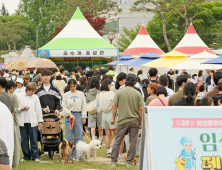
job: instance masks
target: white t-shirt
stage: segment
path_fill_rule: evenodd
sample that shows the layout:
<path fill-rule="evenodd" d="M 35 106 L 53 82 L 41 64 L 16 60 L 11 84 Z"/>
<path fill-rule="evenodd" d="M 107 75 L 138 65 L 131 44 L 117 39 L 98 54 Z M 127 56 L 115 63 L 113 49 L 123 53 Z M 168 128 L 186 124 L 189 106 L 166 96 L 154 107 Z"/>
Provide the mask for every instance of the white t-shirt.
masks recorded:
<path fill-rule="evenodd" d="M 167 93 L 167 98 L 168 98 L 175 93 L 174 92 L 172 89 L 166 87 Z"/>
<path fill-rule="evenodd" d="M 7 148 L 10 162 L 10 167 L 12 167 L 13 154 L 14 150 L 14 133 L 13 118 L 11 114 L 11 113 L 6 105 L 1 102 L 0 103 L 0 134 L 0 138 L 5 144 Z"/>
<path fill-rule="evenodd" d="M 48 86 L 43 86 L 46 92 L 48 93 L 49 89 L 50 89 L 50 85 Z"/>
<path fill-rule="evenodd" d="M 14 92 L 14 94 L 23 93 L 25 93 L 25 89 L 27 89 L 25 87 L 19 88 L 17 87 Z"/>

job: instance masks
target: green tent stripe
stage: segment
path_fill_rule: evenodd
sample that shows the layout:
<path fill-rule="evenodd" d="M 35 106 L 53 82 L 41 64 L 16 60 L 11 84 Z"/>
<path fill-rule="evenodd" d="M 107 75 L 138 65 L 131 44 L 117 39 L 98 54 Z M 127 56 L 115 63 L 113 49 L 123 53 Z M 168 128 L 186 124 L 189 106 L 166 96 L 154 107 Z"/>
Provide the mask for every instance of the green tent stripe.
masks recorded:
<path fill-rule="evenodd" d="M 74 14 L 71 20 L 77 19 L 80 20 L 86 20 L 79 8 L 78 7 Z"/>
<path fill-rule="evenodd" d="M 118 48 L 108 43 L 108 42 L 101 38 L 102 39 L 96 38 L 57 38 L 52 40 L 47 44 L 40 48 L 41 49 L 52 49 L 50 50 L 57 49 L 92 49 L 113 49 Z"/>

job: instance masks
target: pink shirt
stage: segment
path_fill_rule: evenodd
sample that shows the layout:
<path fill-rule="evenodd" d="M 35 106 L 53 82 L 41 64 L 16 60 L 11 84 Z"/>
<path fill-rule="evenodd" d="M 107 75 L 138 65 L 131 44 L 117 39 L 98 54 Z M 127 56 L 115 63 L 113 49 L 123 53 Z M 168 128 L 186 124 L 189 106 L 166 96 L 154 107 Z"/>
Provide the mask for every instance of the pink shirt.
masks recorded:
<path fill-rule="evenodd" d="M 197 77 L 196 82 L 197 84 L 202 85 L 203 85 L 203 76 L 199 76 L 201 77 Z"/>
<path fill-rule="evenodd" d="M 168 106 L 168 98 L 164 97 L 160 97 L 160 99 L 158 98 L 155 99 L 150 102 L 149 106 L 165 106 L 163 105 Z M 162 99 L 162 103 L 161 101 Z"/>

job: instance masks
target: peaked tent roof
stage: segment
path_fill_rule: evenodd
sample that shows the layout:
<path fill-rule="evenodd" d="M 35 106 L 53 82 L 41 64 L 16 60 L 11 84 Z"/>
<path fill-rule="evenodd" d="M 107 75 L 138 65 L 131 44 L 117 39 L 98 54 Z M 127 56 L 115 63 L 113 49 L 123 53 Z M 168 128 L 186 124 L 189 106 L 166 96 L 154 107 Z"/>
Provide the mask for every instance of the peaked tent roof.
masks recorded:
<path fill-rule="evenodd" d="M 129 46 L 122 54 L 123 55 L 138 55 L 147 53 L 152 51 L 153 53 L 160 54 L 164 54 L 164 53 L 153 40 L 149 35 L 146 30 L 144 26 L 142 25 L 138 34 L 131 44 Z"/>
<path fill-rule="evenodd" d="M 38 50 L 38 57 L 93 57 L 105 57 L 118 56 L 118 48 L 112 45 L 101 37 L 92 27 L 88 21 L 85 18 L 79 8 L 78 8 L 71 19 L 61 32 L 49 42 Z"/>
<path fill-rule="evenodd" d="M 188 29 L 182 40 L 181 40 L 175 48 L 175 50 L 186 54 L 197 54 L 203 52 L 205 50 L 207 52 L 214 54 L 214 53 L 203 41 L 198 35 L 193 25 L 191 24 Z"/>

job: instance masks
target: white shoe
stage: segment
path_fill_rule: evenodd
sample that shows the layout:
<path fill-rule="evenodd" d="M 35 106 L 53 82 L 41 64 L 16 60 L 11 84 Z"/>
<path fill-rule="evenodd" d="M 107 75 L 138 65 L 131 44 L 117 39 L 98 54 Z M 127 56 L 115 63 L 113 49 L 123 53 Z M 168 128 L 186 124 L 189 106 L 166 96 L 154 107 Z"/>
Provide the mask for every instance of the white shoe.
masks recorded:
<path fill-rule="evenodd" d="M 48 155 L 48 152 L 44 152 L 44 155 Z"/>
<path fill-rule="evenodd" d="M 123 157 L 121 156 L 122 157 L 118 157 L 118 162 L 122 162 L 123 161 Z"/>
<path fill-rule="evenodd" d="M 25 162 L 26 160 L 25 159 L 21 159 L 20 162 Z"/>
<path fill-rule="evenodd" d="M 107 158 L 111 158 L 111 153 L 107 153 L 107 157 L 106 155 Z"/>
<path fill-rule="evenodd" d="M 39 163 L 41 161 L 39 159 L 35 159 L 35 162 Z"/>

